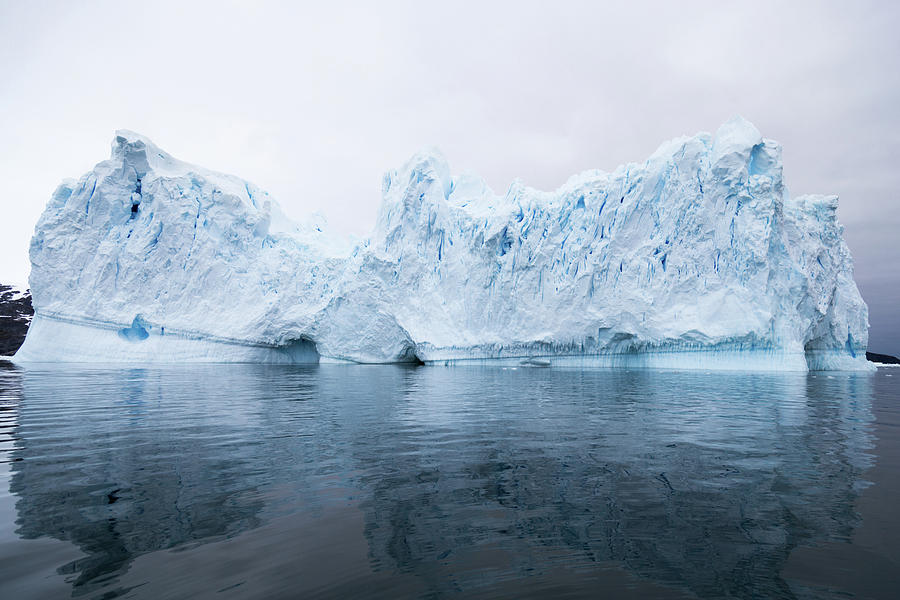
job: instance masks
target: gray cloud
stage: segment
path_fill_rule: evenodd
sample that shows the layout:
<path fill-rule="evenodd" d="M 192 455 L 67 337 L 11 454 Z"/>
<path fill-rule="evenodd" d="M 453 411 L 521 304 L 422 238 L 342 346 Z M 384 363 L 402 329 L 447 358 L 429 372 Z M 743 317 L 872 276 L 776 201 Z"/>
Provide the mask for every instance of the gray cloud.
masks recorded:
<path fill-rule="evenodd" d="M 665 139 L 715 128 L 733 114 L 742 114 L 785 147 L 785 174 L 792 193 L 838 193 L 842 198 L 840 212 L 857 266 L 857 280 L 871 308 L 872 349 L 900 354 L 900 328 L 897 229 L 900 224 L 900 171 L 893 165 L 900 151 L 900 7 L 886 3 L 631 3 L 457 2 L 439 7 L 410 2 L 324 6 L 246 2 L 136 5 L 109 2 L 88 5 L 4 3 L 0 7 L 0 176 L 5 184 L 0 239 L 1 279 L 23 283 L 27 275 L 27 247 L 33 226 L 51 192 L 63 177 L 77 177 L 107 155 L 114 128 L 126 127 L 146 134 L 177 157 L 253 180 L 278 198 L 288 213 L 299 219 L 317 209 L 341 232 L 364 235 L 375 221 L 382 171 L 397 166 L 423 145 L 439 145 L 457 171 L 476 171 L 501 192 L 515 176 L 538 188 L 554 188 L 578 171 L 645 159 Z"/>

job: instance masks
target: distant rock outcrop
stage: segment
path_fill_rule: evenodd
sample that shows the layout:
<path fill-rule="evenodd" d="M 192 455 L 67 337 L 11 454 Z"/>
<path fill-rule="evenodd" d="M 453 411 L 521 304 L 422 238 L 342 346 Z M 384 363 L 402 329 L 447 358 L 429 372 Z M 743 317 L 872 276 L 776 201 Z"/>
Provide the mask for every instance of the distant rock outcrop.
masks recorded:
<path fill-rule="evenodd" d="M 900 364 L 900 358 L 890 355 L 876 353 L 870 352 L 866 352 L 866 357 L 868 361 L 881 364 Z"/>
<path fill-rule="evenodd" d="M 0 284 L 0 356 L 11 356 L 17 351 L 24 341 L 33 313 L 30 291 L 22 292 L 10 286 Z"/>

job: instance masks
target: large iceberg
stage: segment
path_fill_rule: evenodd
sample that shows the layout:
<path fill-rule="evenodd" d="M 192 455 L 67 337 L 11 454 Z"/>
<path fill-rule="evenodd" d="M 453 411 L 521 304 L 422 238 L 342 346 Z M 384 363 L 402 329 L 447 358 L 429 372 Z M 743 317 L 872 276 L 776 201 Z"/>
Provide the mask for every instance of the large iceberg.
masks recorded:
<path fill-rule="evenodd" d="M 367 363 L 493 361 L 515 364 L 788 370 L 866 369 L 867 310 L 852 276 L 852 260 L 836 218 L 836 196 L 789 196 L 783 184 L 781 148 L 744 119 L 734 118 L 716 132 L 665 142 L 645 163 L 624 165 L 611 173 L 594 170 L 575 175 L 554 192 L 541 192 L 516 181 L 500 196 L 475 175 L 452 175 L 445 159 L 436 151 L 419 152 L 402 169 L 384 175 L 380 213 L 371 236 L 354 245 L 328 233 L 322 218 L 299 224 L 288 219 L 269 195 L 249 182 L 178 161 L 137 133 L 118 131 L 109 158 L 77 181 L 65 181 L 53 195 L 37 225 L 30 249 L 34 320 L 15 361 L 163 362 L 190 361 L 311 362 L 325 360 Z"/>

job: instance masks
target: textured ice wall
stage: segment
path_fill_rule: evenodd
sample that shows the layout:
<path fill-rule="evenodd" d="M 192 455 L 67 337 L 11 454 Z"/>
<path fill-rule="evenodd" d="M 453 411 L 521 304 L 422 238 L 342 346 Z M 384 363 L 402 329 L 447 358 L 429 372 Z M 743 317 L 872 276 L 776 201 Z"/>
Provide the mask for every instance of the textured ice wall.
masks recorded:
<path fill-rule="evenodd" d="M 170 361 L 175 360 L 315 361 L 320 358 L 361 362 L 482 360 L 560 364 L 805 370 L 866 368 L 867 310 L 852 277 L 852 262 L 835 215 L 835 196 L 788 197 L 783 185 L 781 148 L 739 117 L 723 125 L 714 136 L 704 133 L 667 142 L 643 164 L 628 164 L 611 173 L 590 171 L 574 176 L 554 193 L 537 191 L 516 180 L 504 195 L 495 195 L 478 176 L 453 176 L 439 152 L 423 152 L 383 179 L 383 204 L 371 238 L 353 247 L 324 232 L 324 223 L 292 224 L 265 192 L 238 178 L 207 171 L 176 160 L 139 135 L 123 131 L 114 139 L 112 156 L 78 181 L 60 185 L 37 225 L 31 248 L 35 324 L 16 360 Z"/>

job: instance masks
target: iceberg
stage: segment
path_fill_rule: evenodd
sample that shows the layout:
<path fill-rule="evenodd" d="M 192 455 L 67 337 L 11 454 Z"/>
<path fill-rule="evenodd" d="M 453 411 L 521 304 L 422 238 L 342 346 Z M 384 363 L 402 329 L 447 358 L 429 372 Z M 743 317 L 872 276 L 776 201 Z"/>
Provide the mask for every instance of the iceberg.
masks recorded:
<path fill-rule="evenodd" d="M 836 217 L 837 197 L 816 195 L 790 197 L 783 182 L 781 147 L 739 116 L 722 125 L 714 135 L 703 133 L 666 142 L 644 163 L 578 173 L 553 192 L 538 191 L 516 179 L 504 194 L 496 194 L 475 174 L 454 175 L 438 150 L 425 150 L 382 178 L 382 204 L 372 234 L 355 244 L 330 233 L 321 216 L 293 223 L 267 193 L 247 181 L 181 162 L 133 131 L 117 131 L 109 158 L 77 181 L 67 180 L 56 190 L 37 224 L 30 249 L 34 319 L 15 361 L 150 362 L 210 361 L 300 363 L 326 361 L 445 364 L 475 360 L 525 366 L 605 366 L 761 370 L 867 370 L 867 308 L 854 281 L 852 259 Z"/>

